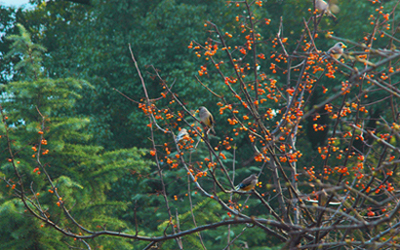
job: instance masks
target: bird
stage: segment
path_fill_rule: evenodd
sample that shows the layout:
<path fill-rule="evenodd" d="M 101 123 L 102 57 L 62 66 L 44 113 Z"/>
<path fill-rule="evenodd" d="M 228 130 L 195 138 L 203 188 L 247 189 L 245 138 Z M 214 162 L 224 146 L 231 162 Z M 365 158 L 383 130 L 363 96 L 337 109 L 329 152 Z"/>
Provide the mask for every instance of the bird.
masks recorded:
<path fill-rule="evenodd" d="M 175 140 L 176 143 L 180 142 L 184 140 L 188 140 L 190 137 L 187 131 L 188 130 L 184 128 L 180 130 Z"/>
<path fill-rule="evenodd" d="M 213 116 L 208 110 L 208 109 L 203 106 L 202 105 L 199 109 L 199 117 L 201 122 L 210 130 L 215 134 L 214 126 L 215 122 Z"/>
<path fill-rule="evenodd" d="M 249 191 L 251 190 L 257 185 L 258 181 L 258 176 L 255 174 L 253 174 L 243 180 L 235 189 L 237 191 Z"/>
<path fill-rule="evenodd" d="M 343 53 L 345 48 L 347 48 L 347 47 L 344 43 L 340 42 L 337 43 L 327 51 L 327 55 L 324 55 L 322 58 L 322 60 L 324 60 L 328 58 L 328 56 L 329 56 L 337 60 L 341 57 Z"/>
<path fill-rule="evenodd" d="M 336 20 L 336 16 L 332 13 L 330 4 L 329 4 L 323 0 L 316 0 L 315 4 L 315 8 L 319 11 L 318 12 L 324 13 L 328 16 L 332 17 L 335 21 Z M 337 7 L 335 4 L 334 7 L 335 5 L 337 9 Z"/>
<path fill-rule="evenodd" d="M 326 189 L 322 189 L 319 193 L 320 202 L 320 206 L 325 206 L 327 201 L 329 197 L 329 196 L 325 190 Z M 334 197 L 333 197 L 329 203 L 329 205 L 340 205 L 342 202 Z M 308 200 L 308 202 L 317 203 L 318 203 L 318 200 Z"/>

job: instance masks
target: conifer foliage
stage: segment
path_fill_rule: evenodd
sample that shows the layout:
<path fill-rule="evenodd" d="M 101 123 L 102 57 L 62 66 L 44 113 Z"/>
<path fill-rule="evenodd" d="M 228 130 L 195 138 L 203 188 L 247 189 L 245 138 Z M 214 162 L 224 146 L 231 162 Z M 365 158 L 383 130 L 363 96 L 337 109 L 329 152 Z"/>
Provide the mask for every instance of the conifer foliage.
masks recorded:
<path fill-rule="evenodd" d="M 139 173 L 149 168 L 150 162 L 142 159 L 143 151 L 135 148 L 104 152 L 102 147 L 89 144 L 93 134 L 86 133 L 89 119 L 75 113 L 74 106 L 83 97 L 77 93 L 82 86 L 91 87 L 88 82 L 74 78 L 56 79 L 49 78 L 42 62 L 46 49 L 32 42 L 29 34 L 22 25 L 17 25 L 21 34 L 8 36 L 13 43 L 8 56 L 20 58 L 14 69 L 20 81 L 12 82 L 5 86 L 1 104 L 2 116 L 1 137 L 1 157 L 9 160 L 1 163 L 0 176 L 6 184 L 1 185 L 0 207 L 1 227 L 2 247 L 13 249 L 65 249 L 67 244 L 74 244 L 74 239 L 65 237 L 56 231 L 80 233 L 79 224 L 90 225 L 89 229 L 94 229 L 98 226 L 115 229 L 126 228 L 126 223 L 117 218 L 117 214 L 125 210 L 128 205 L 124 202 L 107 200 L 107 195 L 113 184 L 122 176 L 134 171 Z M 123 249 L 125 241 L 98 240 L 92 245 L 113 246 Z M 34 219 L 34 215 L 40 219 Z"/>

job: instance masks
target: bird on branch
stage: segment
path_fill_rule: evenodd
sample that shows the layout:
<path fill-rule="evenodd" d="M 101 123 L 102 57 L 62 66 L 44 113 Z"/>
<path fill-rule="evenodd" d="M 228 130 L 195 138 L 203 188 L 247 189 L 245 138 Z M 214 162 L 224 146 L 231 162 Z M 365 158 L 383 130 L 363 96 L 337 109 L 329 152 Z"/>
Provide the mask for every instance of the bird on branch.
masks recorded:
<path fill-rule="evenodd" d="M 257 185 L 258 181 L 258 176 L 255 174 L 253 174 L 251 175 L 245 179 L 237 186 L 235 190 L 238 191 L 249 191 L 251 190 Z"/>
<path fill-rule="evenodd" d="M 207 134 L 210 130 L 214 133 L 212 134 L 216 134 L 214 128 L 215 121 L 214 120 L 213 116 L 208 110 L 208 109 L 203 106 L 199 108 L 199 117 L 202 124 L 208 129 Z"/>

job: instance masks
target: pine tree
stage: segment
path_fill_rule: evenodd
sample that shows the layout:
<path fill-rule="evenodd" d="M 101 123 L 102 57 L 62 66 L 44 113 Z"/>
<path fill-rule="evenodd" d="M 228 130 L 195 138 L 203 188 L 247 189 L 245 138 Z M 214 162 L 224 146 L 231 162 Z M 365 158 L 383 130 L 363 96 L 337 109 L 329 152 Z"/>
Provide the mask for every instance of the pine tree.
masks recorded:
<path fill-rule="evenodd" d="M 136 148 L 107 151 L 102 147 L 89 144 L 94 134 L 87 133 L 90 119 L 75 112 L 75 105 L 83 98 L 76 92 L 83 87 L 91 88 L 90 84 L 82 80 L 70 78 L 60 79 L 51 79 L 43 65 L 46 49 L 31 41 L 30 35 L 22 25 L 18 25 L 21 34 L 8 37 L 14 43 L 7 57 L 19 57 L 19 61 L 14 67 L 15 74 L 19 74 L 20 81 L 10 83 L 3 87 L 2 103 L 4 123 L 1 127 L 0 152 L 0 176 L 4 181 L 0 189 L 0 218 L 1 231 L 0 242 L 11 249 L 66 249 L 65 244 L 84 247 L 83 243 L 76 242 L 31 216 L 20 199 L 14 195 L 21 191 L 20 183 L 13 166 L 14 164 L 21 178 L 26 197 L 33 202 L 28 204 L 31 209 L 45 216 L 62 228 L 75 233 L 83 232 L 63 213 L 61 203 L 65 205 L 69 212 L 79 224 L 91 230 L 104 228 L 121 231 L 130 229 L 129 224 L 118 219 L 118 215 L 127 208 L 127 201 L 110 201 L 107 195 L 113 183 L 131 172 L 141 173 L 147 170 L 150 163 L 142 159 L 144 152 Z M 102 246 L 106 249 L 116 248 L 121 249 L 129 249 L 128 240 L 100 237 L 90 241 L 92 247 Z M 12 156 L 8 151 L 7 138 L 11 143 Z M 44 171 L 52 178 L 53 188 Z M 55 187 L 62 199 L 55 197 Z M 41 212 L 34 206 L 41 207 Z"/>

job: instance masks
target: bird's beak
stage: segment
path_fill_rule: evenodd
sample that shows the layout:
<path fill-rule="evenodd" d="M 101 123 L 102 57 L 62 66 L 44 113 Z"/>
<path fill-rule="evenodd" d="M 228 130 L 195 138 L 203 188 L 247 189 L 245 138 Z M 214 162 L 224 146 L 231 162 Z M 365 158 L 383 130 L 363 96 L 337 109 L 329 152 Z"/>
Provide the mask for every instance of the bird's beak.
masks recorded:
<path fill-rule="evenodd" d="M 347 46 L 343 44 L 342 47 L 343 48 L 347 48 Z"/>

